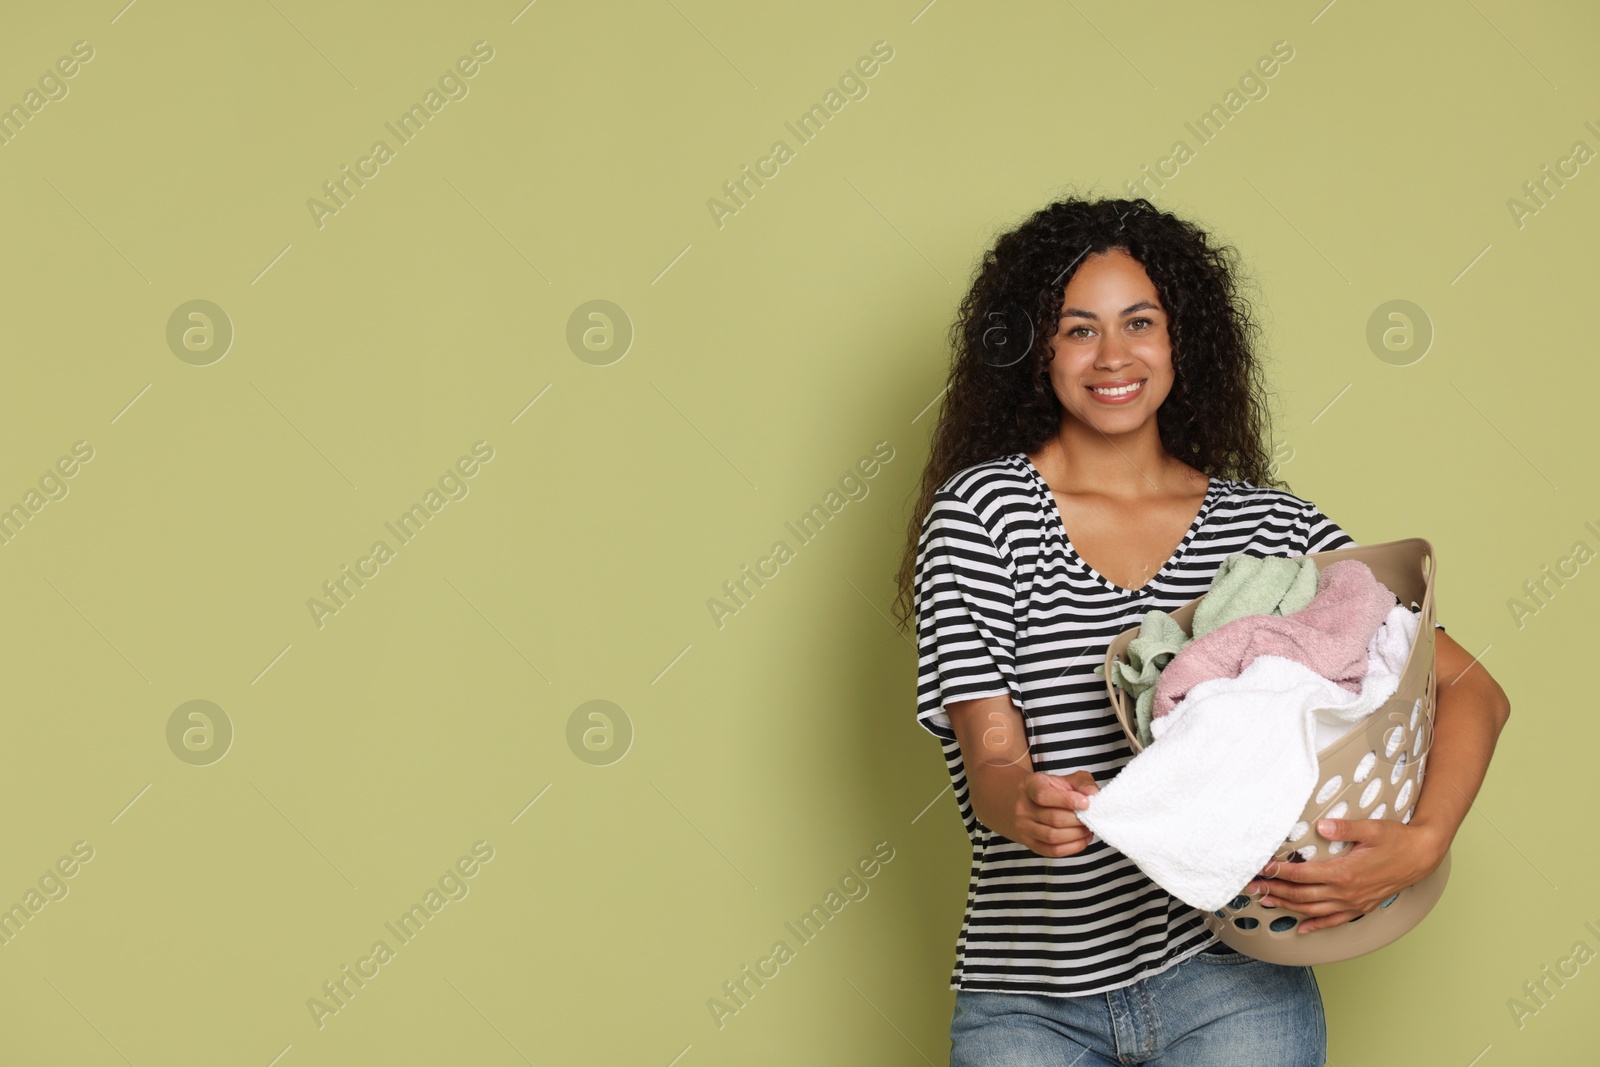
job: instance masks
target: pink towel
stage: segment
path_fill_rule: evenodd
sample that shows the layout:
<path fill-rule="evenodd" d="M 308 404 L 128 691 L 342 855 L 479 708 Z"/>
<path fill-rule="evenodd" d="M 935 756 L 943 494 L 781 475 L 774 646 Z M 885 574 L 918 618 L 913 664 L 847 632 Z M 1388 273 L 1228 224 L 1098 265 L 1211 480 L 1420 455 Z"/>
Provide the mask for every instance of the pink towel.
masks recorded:
<path fill-rule="evenodd" d="M 1368 664 L 1366 647 L 1396 601 L 1395 595 L 1377 580 L 1367 565 L 1358 560 L 1340 560 L 1321 569 L 1316 595 L 1303 609 L 1286 615 L 1250 614 L 1235 619 L 1183 645 L 1159 676 L 1151 716 L 1165 716 L 1195 685 L 1216 677 L 1236 678 L 1258 655 L 1269 654 L 1296 661 L 1351 692 L 1359 692 Z"/>

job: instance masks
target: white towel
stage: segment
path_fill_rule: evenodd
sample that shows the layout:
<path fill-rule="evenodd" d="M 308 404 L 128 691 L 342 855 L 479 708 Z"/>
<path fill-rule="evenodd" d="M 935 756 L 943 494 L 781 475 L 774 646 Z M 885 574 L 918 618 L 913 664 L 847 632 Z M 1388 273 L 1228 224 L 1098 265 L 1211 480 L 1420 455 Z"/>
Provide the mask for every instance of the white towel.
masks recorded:
<path fill-rule="evenodd" d="M 1168 716 L 1153 721 L 1154 741 L 1121 769 L 1077 815 L 1096 835 L 1134 861 L 1147 876 L 1183 902 L 1205 911 L 1219 910 L 1256 876 L 1283 843 L 1319 781 L 1318 753 L 1392 696 L 1415 637 L 1418 617 L 1398 603 L 1368 644 L 1369 668 L 1359 693 L 1351 693 L 1302 664 L 1276 655 L 1259 655 L 1235 678 L 1215 678 L 1196 685 Z"/>

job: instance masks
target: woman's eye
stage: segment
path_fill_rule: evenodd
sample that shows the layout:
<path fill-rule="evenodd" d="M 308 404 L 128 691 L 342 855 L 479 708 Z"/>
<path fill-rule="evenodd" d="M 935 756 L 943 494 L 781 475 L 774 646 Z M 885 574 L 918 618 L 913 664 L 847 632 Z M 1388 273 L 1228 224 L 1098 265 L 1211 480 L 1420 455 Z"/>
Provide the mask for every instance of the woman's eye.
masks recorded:
<path fill-rule="evenodd" d="M 1072 337 L 1081 336 L 1085 337 L 1093 333 L 1092 328 L 1085 325 L 1079 325 L 1066 331 L 1066 335 Z M 1130 321 L 1129 326 L 1142 326 L 1146 328 L 1156 325 L 1154 320 L 1142 317 Z M 1134 332 L 1147 332 L 1144 328 Z"/>

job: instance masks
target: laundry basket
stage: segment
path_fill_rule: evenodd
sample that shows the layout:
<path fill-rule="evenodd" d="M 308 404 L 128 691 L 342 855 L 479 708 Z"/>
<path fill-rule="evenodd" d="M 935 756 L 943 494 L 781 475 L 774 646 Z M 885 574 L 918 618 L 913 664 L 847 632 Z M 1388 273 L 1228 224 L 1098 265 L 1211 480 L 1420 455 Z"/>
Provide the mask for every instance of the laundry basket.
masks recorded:
<path fill-rule="evenodd" d="M 1318 786 L 1274 858 L 1288 862 L 1334 858 L 1350 845 L 1321 838 L 1314 826 L 1320 818 L 1388 818 L 1409 822 L 1421 789 L 1432 732 L 1437 685 L 1435 663 L 1434 555 L 1431 543 L 1418 537 L 1309 554 L 1320 571 L 1338 560 L 1358 559 L 1408 607 L 1421 604 L 1416 639 L 1392 697 L 1338 740 L 1319 752 Z M 1383 901 L 1382 906 L 1351 921 L 1301 935 L 1295 928 L 1304 916 L 1285 906 L 1267 907 L 1242 894 L 1205 918 L 1208 926 L 1232 949 L 1268 962 L 1301 966 L 1336 962 L 1369 953 L 1392 942 L 1417 925 L 1439 899 L 1450 874 L 1448 851 L 1434 873 Z M 1133 699 L 1114 683 L 1116 660 L 1126 661 L 1126 647 L 1140 633 L 1137 626 L 1118 635 L 1107 649 L 1105 671 L 1112 707 L 1136 755 L 1144 747 L 1136 736 Z M 1201 597 L 1169 613 L 1187 632 Z"/>

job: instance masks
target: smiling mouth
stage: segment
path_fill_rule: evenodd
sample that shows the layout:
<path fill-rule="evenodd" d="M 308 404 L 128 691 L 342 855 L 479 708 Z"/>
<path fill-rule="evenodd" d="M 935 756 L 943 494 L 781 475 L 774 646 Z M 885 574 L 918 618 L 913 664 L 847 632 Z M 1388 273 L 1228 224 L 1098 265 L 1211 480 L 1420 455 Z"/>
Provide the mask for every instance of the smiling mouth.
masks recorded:
<path fill-rule="evenodd" d="M 1147 380 L 1143 379 L 1133 382 L 1116 385 L 1096 386 L 1085 386 L 1099 401 L 1107 403 L 1117 403 L 1126 402 L 1138 396 L 1141 392 Z"/>

